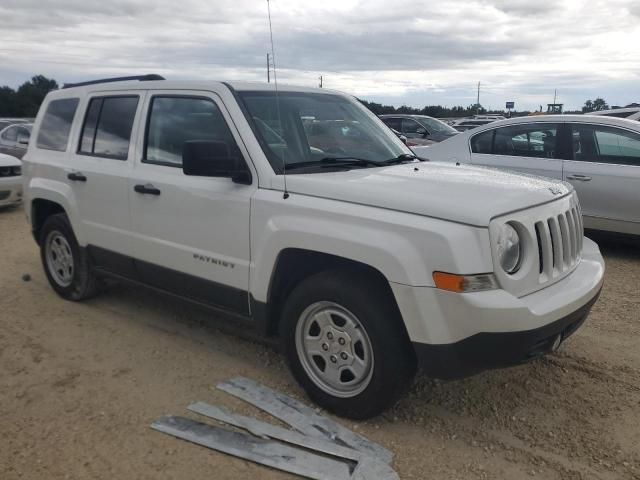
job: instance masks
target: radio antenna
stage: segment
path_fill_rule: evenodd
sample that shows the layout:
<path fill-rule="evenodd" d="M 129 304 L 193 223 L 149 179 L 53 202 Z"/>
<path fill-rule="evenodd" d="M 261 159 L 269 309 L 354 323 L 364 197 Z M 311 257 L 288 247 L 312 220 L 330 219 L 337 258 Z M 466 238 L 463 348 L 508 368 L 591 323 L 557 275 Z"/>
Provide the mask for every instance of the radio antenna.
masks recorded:
<path fill-rule="evenodd" d="M 271 20 L 270 5 L 270 0 L 267 0 L 269 31 L 270 35 L 271 53 L 275 91 L 276 104 L 278 121 L 283 135 L 284 133 L 280 108 L 278 88 L 276 68 L 276 59 L 273 38 L 272 24 Z M 286 170 L 286 148 L 282 150 L 282 163 L 284 187 L 283 199 L 289 198 L 289 195 L 287 187 Z"/>

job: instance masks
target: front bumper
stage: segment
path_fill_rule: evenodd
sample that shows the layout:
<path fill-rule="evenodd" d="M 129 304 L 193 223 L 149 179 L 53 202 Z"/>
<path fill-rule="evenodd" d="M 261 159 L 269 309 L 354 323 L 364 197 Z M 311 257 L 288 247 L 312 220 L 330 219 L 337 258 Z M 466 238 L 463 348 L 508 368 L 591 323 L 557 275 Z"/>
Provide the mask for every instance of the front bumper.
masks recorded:
<path fill-rule="evenodd" d="M 551 352 L 556 341 L 562 342 L 577 330 L 585 321 L 600 292 L 595 297 L 578 310 L 546 326 L 526 331 L 494 333 L 480 333 L 453 344 L 431 345 L 414 342 L 413 346 L 420 366 L 426 374 L 435 378 L 446 379 L 464 378 L 484 370 L 507 367 L 523 363 L 545 354 Z"/>
<path fill-rule="evenodd" d="M 4 177 L 0 178 L 0 206 L 4 206 L 18 204 L 22 202 L 22 177 L 18 176 L 13 177 Z"/>
<path fill-rule="evenodd" d="M 454 378 L 466 376 L 485 369 L 501 367 L 521 363 L 549 351 L 554 340 L 560 335 L 564 339 L 574 332 L 584 321 L 602 288 L 604 276 L 604 262 L 597 245 L 585 237 L 581 262 L 572 273 L 556 283 L 534 293 L 518 298 L 503 290 L 459 294 L 428 287 L 412 287 L 396 284 L 391 285 L 421 367 L 428 374 L 438 378 Z"/>

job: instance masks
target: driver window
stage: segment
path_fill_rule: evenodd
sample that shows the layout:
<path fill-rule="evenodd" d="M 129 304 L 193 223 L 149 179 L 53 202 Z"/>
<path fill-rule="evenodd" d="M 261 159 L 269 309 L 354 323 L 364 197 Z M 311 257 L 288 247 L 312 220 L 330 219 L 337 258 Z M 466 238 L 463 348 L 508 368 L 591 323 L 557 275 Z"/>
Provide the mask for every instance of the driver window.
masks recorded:
<path fill-rule="evenodd" d="M 189 141 L 214 141 L 226 143 L 230 153 L 238 158 L 243 157 L 222 114 L 214 102 L 207 98 L 196 97 L 154 96 L 151 101 L 145 143 L 144 163 L 152 163 L 166 166 L 181 167 L 184 144 Z"/>

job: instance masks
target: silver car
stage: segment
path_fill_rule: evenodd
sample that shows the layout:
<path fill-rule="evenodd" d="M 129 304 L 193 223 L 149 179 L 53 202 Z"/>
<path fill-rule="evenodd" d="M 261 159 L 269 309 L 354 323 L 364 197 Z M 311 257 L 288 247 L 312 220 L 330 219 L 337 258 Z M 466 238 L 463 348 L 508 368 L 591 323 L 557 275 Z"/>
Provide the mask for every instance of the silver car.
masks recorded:
<path fill-rule="evenodd" d="M 20 124 L 12 124 L 0 130 L 0 153 L 10 155 L 20 159 L 23 157 L 27 150 L 33 124 L 22 123 Z"/>
<path fill-rule="evenodd" d="M 640 235 L 640 122 L 618 118 L 590 115 L 544 115 L 510 119 L 496 122 L 462 133 L 440 143 L 425 147 L 412 148 L 418 156 L 430 160 L 478 164 L 560 179 L 570 182 L 577 191 L 581 202 L 585 227 L 593 229 Z"/>

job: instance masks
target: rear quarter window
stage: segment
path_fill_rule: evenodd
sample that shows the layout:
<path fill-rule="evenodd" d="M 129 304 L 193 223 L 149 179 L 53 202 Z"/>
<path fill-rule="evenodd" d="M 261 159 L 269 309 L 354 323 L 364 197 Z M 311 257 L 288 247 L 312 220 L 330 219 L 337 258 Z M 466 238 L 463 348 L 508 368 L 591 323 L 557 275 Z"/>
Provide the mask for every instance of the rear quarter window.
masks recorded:
<path fill-rule="evenodd" d="M 490 130 L 478 134 L 472 137 L 471 142 L 471 148 L 473 153 L 487 154 L 491 154 L 492 150 L 493 138 L 495 130 Z"/>
<path fill-rule="evenodd" d="M 66 151 L 71 127 L 77 108 L 79 101 L 77 97 L 50 101 L 40 126 L 36 144 L 38 148 L 57 151 Z"/>

